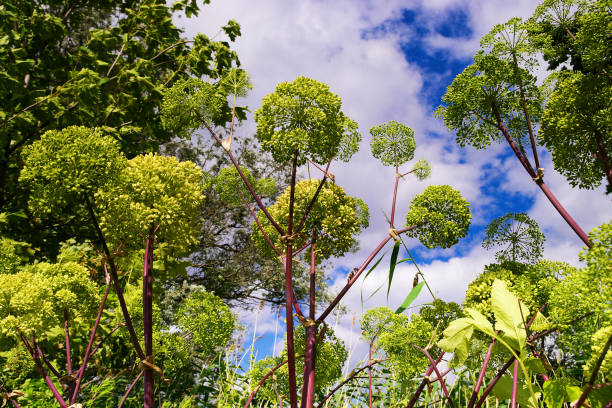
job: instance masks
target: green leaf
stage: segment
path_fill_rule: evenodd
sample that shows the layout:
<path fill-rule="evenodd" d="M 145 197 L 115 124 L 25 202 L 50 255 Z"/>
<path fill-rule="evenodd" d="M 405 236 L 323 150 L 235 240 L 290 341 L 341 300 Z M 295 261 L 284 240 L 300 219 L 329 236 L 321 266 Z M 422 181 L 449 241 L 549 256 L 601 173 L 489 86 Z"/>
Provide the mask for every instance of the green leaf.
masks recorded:
<path fill-rule="evenodd" d="M 511 399 L 512 393 L 512 385 L 513 379 L 509 376 L 503 376 L 498 381 L 492 391 L 492 392 L 499 400 L 507 400 Z M 530 397 L 530 393 L 525 383 L 521 380 L 519 380 L 517 391 L 517 401 L 520 407 L 529 407 L 538 408 L 537 400 L 535 401 Z M 540 394 L 536 393 L 536 397 Z"/>
<path fill-rule="evenodd" d="M 363 283 L 371 273 L 379 264 L 382 260 L 386 254 L 386 252 L 385 252 L 368 271 L 365 275 L 363 281 L 362 280 L 361 299 L 361 304 L 363 308 Z M 378 289 L 374 292 L 378 291 Z"/>
<path fill-rule="evenodd" d="M 421 291 L 423 287 L 425 282 L 421 282 L 414 286 L 401 305 L 401 306 L 394 312 L 398 314 L 401 313 L 408 308 L 413 301 L 417 298 Z"/>
<path fill-rule="evenodd" d="M 394 245 L 392 252 L 390 261 L 389 276 L 388 280 L 387 301 L 388 301 L 389 294 L 394 272 L 395 267 L 397 263 L 397 259 L 399 252 L 400 240 L 397 240 Z"/>
<path fill-rule="evenodd" d="M 524 327 L 523 318 L 529 315 L 529 309 L 521 303 L 519 308 L 519 301 L 517 297 L 507 289 L 505 281 L 497 279 L 493 282 L 491 293 L 491 307 L 495 317 L 496 323 L 496 329 L 503 331 L 506 336 L 516 350 L 520 351 L 524 349 L 526 340 L 526 332 Z"/>
<path fill-rule="evenodd" d="M 473 333 L 473 319 L 461 318 L 451 322 L 447 328 L 443 331 L 444 337 L 436 344 L 443 350 L 447 352 L 454 352 L 457 360 L 460 365 L 462 363 L 467 359 L 469 342 Z"/>
<path fill-rule="evenodd" d="M 544 396 L 544 401 L 549 408 L 561 408 L 563 403 L 565 399 L 565 389 L 564 384 L 557 380 L 551 380 L 545 382 L 543 386 Z"/>
<path fill-rule="evenodd" d="M 540 359 L 539 359 L 535 357 L 530 357 L 526 359 L 523 363 L 530 374 L 541 374 L 546 373 L 546 371 Z"/>
<path fill-rule="evenodd" d="M 483 315 L 478 311 L 474 309 L 470 308 L 466 308 L 466 312 L 469 314 L 473 321 L 473 325 L 479 330 L 491 337 L 495 337 L 496 335 L 491 324 L 484 315 Z"/>

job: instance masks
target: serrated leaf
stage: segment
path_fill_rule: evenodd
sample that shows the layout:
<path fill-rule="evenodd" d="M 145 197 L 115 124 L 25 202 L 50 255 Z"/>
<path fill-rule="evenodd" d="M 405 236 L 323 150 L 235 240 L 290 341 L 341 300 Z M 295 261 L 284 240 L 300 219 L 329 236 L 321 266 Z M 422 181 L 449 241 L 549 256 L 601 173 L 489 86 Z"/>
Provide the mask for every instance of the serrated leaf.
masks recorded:
<path fill-rule="evenodd" d="M 476 310 L 471 308 L 466 308 L 466 312 L 469 314 L 473 321 L 473 323 L 476 328 L 489 336 L 494 337 L 496 332 L 493 330 L 492 324 L 488 321 L 486 317 Z"/>
<path fill-rule="evenodd" d="M 529 309 L 521 302 L 519 307 L 519 301 L 517 297 L 507 289 L 505 281 L 495 279 L 492 285 L 491 294 L 491 308 L 494 314 L 496 329 L 504 332 L 506 338 L 511 342 L 511 346 L 520 351 L 525 348 L 526 338 L 526 332 L 524 326 L 523 318 L 529 315 Z"/>
<path fill-rule="evenodd" d="M 443 334 L 444 336 L 437 344 L 443 351 L 455 353 L 456 358 L 458 363 L 461 364 L 467 359 L 469 344 L 469 342 L 472 336 L 474 327 L 472 319 L 465 318 L 461 318 L 451 322 L 448 327 L 444 330 Z"/>
<path fill-rule="evenodd" d="M 529 357 L 523 361 L 523 363 L 530 374 L 541 374 L 546 373 L 546 371 L 540 359 L 539 359 L 535 357 Z"/>
<path fill-rule="evenodd" d="M 417 298 L 421 291 L 423 287 L 425 282 L 421 282 L 414 286 L 400 306 L 395 312 L 397 314 L 401 313 L 408 308 L 413 301 Z"/>

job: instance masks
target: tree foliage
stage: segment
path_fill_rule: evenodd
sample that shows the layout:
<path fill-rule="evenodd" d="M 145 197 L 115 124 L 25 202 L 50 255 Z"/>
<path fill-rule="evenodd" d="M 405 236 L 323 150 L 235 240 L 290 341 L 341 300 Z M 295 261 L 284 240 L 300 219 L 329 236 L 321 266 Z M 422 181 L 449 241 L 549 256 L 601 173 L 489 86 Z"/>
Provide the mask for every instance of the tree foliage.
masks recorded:
<path fill-rule="evenodd" d="M 509 213 L 493 220 L 487 227 L 485 232 L 486 234 L 482 244 L 485 249 L 489 249 L 498 246 L 505 247 L 498 251 L 495 256 L 498 262 L 502 263 L 506 261 L 515 262 L 520 262 L 535 263 L 542 257 L 543 247 L 545 237 L 540 231 L 538 224 L 525 213 Z"/>

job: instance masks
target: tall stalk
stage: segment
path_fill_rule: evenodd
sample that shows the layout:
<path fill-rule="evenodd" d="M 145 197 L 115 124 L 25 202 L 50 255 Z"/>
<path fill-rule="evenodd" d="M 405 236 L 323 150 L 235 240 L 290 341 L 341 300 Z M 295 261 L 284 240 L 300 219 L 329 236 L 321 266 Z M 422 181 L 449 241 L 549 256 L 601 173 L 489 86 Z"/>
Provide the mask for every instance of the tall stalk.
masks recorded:
<path fill-rule="evenodd" d="M 148 363 L 143 367 L 144 373 L 144 408 L 153 408 L 155 403 L 154 398 L 154 373 L 153 369 L 149 364 L 153 366 L 153 336 L 152 332 L 153 324 L 152 302 L 153 292 L 153 248 L 155 236 L 155 226 L 152 225 L 149 230 L 146 242 L 145 249 L 143 273 L 143 287 L 142 291 L 144 340 L 146 357 L 145 360 Z"/>

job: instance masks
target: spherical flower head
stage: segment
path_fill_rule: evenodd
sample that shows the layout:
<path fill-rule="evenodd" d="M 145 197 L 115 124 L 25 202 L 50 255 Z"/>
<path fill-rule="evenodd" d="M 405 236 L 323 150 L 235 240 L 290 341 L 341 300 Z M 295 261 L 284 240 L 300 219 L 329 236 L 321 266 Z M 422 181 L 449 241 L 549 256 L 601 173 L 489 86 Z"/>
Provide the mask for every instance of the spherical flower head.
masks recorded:
<path fill-rule="evenodd" d="M 524 213 L 509 213 L 492 221 L 486 228 L 486 236 L 482 244 L 485 249 L 487 249 L 498 246 L 504 247 L 496 253 L 496 258 L 498 262 L 509 261 L 518 262 L 537 263 L 542 255 L 545 237 L 541 232 L 537 223 Z"/>
<path fill-rule="evenodd" d="M 74 214 L 74 208 L 82 205 L 85 197 L 91 198 L 97 190 L 113 183 L 126 166 L 126 159 L 120 152 L 118 143 L 98 129 L 74 126 L 59 130 L 47 131 L 40 139 L 24 149 L 23 157 L 25 163 L 19 180 L 31 188 L 29 206 L 33 213 L 40 217 L 65 213 Z"/>
<path fill-rule="evenodd" d="M 257 136 L 264 150 L 269 151 L 277 162 L 289 163 L 297 152 L 297 165 L 305 164 L 308 159 L 321 164 L 339 155 L 345 160 L 356 151 L 360 136 L 356 131 L 356 125 L 341 112 L 341 99 L 329 90 L 327 85 L 305 77 L 298 77 L 295 81 L 279 83 L 274 92 L 263 98 L 261 107 L 254 113 L 257 124 Z"/>
<path fill-rule="evenodd" d="M 166 252 L 175 257 L 187 256 L 189 251 L 197 242 L 199 227 L 200 212 L 204 197 L 202 189 L 203 175 L 201 169 L 190 161 L 179 162 L 175 157 L 168 157 L 151 154 L 147 154 L 131 159 L 115 188 L 101 191 L 97 194 L 96 198 L 102 211 L 100 222 L 107 239 L 116 245 L 122 242 L 126 248 L 142 248 L 146 236 L 151 227 L 158 228 L 156 234 L 158 245 L 163 244 Z"/>
<path fill-rule="evenodd" d="M 348 196 L 340 186 L 333 184 L 326 183 L 321 190 L 304 224 L 303 232 L 296 237 L 293 243 L 294 248 L 298 248 L 310 241 L 312 232 L 318 237 L 315 246 L 317 262 L 340 255 L 357 249 L 357 242 L 355 238 L 368 224 L 369 213 L 367 205 L 360 199 Z M 300 221 L 317 189 L 321 180 L 312 179 L 299 181 L 295 187 L 294 212 L 294 219 L 296 223 Z M 290 190 L 289 186 L 278 198 L 276 203 L 268 208 L 269 212 L 281 226 L 286 226 L 288 221 Z M 258 218 L 264 230 L 278 249 L 282 249 L 284 245 L 283 240 L 265 217 L 259 213 Z M 262 252 L 270 256 L 275 256 L 273 250 L 269 247 L 256 223 L 252 225 L 252 239 Z"/>
<path fill-rule="evenodd" d="M 371 143 L 371 150 L 374 157 L 380 159 L 383 165 L 400 165 L 410 160 L 414 157 L 414 151 L 416 146 L 414 138 L 414 132 L 411 128 L 396 121 L 390 121 L 390 122 L 376 126 L 369 130 L 372 136 Z"/>
<path fill-rule="evenodd" d="M 418 226 L 407 232 L 408 236 L 418 237 L 421 243 L 429 248 L 439 247 L 448 248 L 457 243 L 459 239 L 467 235 L 471 219 L 470 206 L 458 191 L 446 185 L 427 187 L 424 192 L 413 199 L 407 216 L 406 226 Z"/>
<path fill-rule="evenodd" d="M 419 159 L 414 165 L 412 171 L 418 180 L 422 181 L 423 180 L 429 177 L 431 173 L 431 167 L 429 163 L 426 159 Z"/>

